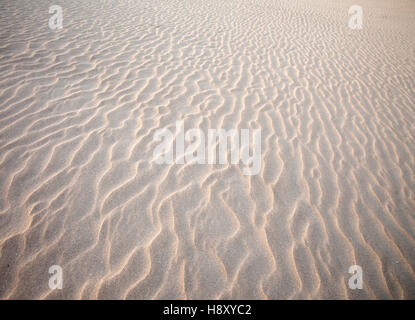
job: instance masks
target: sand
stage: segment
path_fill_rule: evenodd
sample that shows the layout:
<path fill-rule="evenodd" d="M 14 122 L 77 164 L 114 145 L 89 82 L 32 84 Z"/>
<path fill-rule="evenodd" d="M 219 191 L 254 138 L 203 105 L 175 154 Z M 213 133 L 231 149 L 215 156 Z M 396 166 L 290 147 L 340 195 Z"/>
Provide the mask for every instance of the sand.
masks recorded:
<path fill-rule="evenodd" d="M 0 299 L 415 299 L 415 1 L 236 0 L 48 1 L 0 1 Z M 159 128 L 172 128 L 179 119 L 189 128 L 261 129 L 262 165 L 258 175 L 243 175 L 239 164 L 155 164 L 151 157 L 155 147 L 154 134 Z M 359 3 L 364 11 L 363 30 L 348 28 L 348 7 Z M 48 25 L 50 5 L 63 7 L 63 29 L 51 30 Z M 348 284 L 351 265 L 362 266 L 364 288 L 352 290 Z M 49 289 L 50 266 L 59 264 L 63 272 L 62 289 Z"/>

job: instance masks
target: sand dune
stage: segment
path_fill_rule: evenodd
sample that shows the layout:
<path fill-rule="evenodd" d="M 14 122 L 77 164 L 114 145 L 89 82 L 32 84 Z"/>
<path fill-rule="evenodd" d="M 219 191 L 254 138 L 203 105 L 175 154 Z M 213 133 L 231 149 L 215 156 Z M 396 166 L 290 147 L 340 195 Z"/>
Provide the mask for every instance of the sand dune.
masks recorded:
<path fill-rule="evenodd" d="M 415 299 L 415 2 L 359 0 L 364 10 L 364 28 L 358 31 L 348 28 L 348 7 L 357 3 L 349 1 L 196 0 L 43 1 L 0 1 L 0 299 L 355 299 Z M 159 128 L 174 128 L 177 120 L 183 120 L 186 128 L 261 129 L 262 165 L 259 175 L 243 175 L 239 164 L 155 164 L 151 157 L 156 144 L 153 137 Z M 50 30 L 48 7 L 55 4 L 63 7 L 63 29 Z M 48 287 L 50 265 L 63 267 L 63 289 L 54 291 Z M 349 266 L 360 265 L 363 271 L 363 290 L 348 288 Z"/>

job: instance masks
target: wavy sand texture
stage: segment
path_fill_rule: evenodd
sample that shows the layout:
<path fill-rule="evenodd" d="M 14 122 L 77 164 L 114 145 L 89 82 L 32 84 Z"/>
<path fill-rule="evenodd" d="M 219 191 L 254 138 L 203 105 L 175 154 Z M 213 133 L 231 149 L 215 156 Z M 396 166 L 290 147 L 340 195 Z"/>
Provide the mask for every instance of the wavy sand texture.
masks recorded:
<path fill-rule="evenodd" d="M 389 298 L 402 299 L 415 298 L 415 1 L 358 1 L 364 11 L 364 29 L 348 29 L 348 9 L 356 1 L 188 0 L 21 1 L 0 1 L 0 299 L 179 298 L 330 299 Z M 150 158 L 156 145 L 152 137 L 158 128 L 171 128 L 182 118 L 186 128 L 260 128 L 262 132 L 262 169 L 259 175 L 244 176 L 239 165 L 156 165 Z M 49 5 L 63 6 L 63 29 L 57 32 L 48 28 Z M 355 264 L 363 267 L 364 290 L 348 289 L 349 267 Z M 49 266 L 57 264 L 63 267 L 63 290 L 49 290 Z"/>

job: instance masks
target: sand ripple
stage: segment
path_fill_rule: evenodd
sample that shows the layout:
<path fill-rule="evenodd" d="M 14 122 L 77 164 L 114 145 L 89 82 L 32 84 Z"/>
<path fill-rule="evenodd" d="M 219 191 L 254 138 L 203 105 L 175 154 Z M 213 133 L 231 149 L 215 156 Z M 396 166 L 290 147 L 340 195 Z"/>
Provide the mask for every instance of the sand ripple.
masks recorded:
<path fill-rule="evenodd" d="M 0 1 L 0 298 L 88 299 L 93 298 L 195 299 L 378 298 L 415 298 L 415 37 L 415 3 L 401 0 L 386 4 L 365 0 L 365 27 L 359 31 L 347 29 L 348 2 L 246 0 L 152 1 L 63 1 L 64 27 L 59 33 L 48 28 L 48 8 L 54 1 Z M 156 129 L 173 126 L 182 118 L 186 128 L 262 128 L 262 170 L 258 176 L 244 176 L 237 165 L 157 165 L 151 161 Z M 347 286 L 349 265 L 361 265 L 364 273 L 364 290 L 350 290 Z M 64 273 L 63 290 L 50 291 L 48 267 L 60 264 Z"/>

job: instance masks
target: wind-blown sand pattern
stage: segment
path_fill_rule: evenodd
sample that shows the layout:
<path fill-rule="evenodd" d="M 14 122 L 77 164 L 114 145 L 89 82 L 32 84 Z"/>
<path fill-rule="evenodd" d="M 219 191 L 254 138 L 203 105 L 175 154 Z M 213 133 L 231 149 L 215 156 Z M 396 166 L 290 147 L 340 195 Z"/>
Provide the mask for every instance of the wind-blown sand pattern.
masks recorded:
<path fill-rule="evenodd" d="M 325 1 L 321 0 L 279 1 L 263 0 L 29 1 L 0 1 L 0 298 L 5 299 L 230 299 L 415 299 L 415 1 Z M 155 164 L 151 157 L 156 144 L 152 136 L 160 128 L 174 128 L 176 120 L 184 120 L 186 128 L 262 129 L 262 169 L 258 175 L 244 176 L 239 165 Z M 357 3 L 364 9 L 363 30 L 348 29 L 348 8 Z M 48 28 L 49 5 L 63 6 L 63 30 L 57 31 Z M 363 270 L 363 290 L 350 290 L 348 267 L 359 264 Z M 50 290 L 48 268 L 59 264 L 63 270 L 63 290 Z"/>

